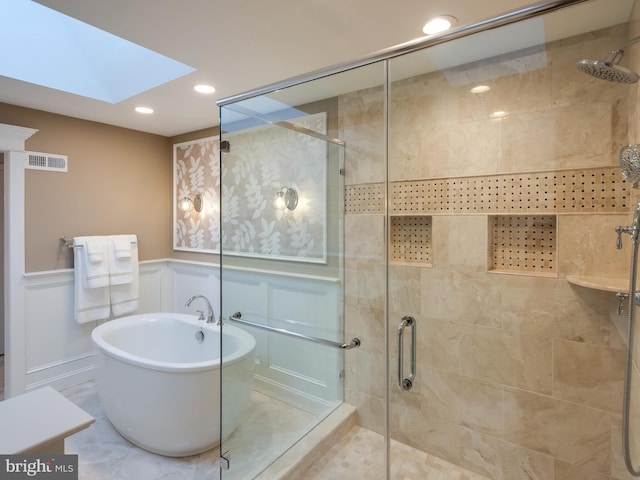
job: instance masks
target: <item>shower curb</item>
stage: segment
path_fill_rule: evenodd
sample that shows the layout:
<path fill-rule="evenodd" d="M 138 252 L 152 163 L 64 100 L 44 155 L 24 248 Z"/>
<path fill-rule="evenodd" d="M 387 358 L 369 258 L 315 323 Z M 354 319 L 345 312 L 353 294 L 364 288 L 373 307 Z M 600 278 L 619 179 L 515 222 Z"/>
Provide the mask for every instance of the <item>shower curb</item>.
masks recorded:
<path fill-rule="evenodd" d="M 343 403 L 318 425 L 256 478 L 258 480 L 297 480 L 320 458 L 347 432 L 356 424 L 356 408 L 349 404 Z"/>

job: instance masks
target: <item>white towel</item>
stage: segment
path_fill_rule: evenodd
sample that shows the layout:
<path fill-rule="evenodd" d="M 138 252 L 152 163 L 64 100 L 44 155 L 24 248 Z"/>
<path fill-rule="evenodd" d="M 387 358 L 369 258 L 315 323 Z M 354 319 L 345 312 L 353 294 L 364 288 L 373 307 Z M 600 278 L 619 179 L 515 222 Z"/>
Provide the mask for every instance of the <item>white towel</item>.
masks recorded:
<path fill-rule="evenodd" d="M 110 316 L 110 297 L 109 286 L 90 288 L 85 287 L 85 282 L 87 275 L 87 267 L 88 259 L 84 247 L 74 247 L 74 294 L 75 299 L 74 314 L 76 321 L 80 324 L 96 320 L 105 319 Z"/>
<path fill-rule="evenodd" d="M 94 237 L 96 238 L 82 239 L 85 241 L 75 240 L 84 246 L 80 248 L 85 248 L 86 255 L 88 260 L 91 264 L 95 264 L 103 262 L 106 260 L 104 255 L 105 251 L 105 243 L 103 237 Z M 79 239 L 83 237 L 75 237 Z"/>
<path fill-rule="evenodd" d="M 136 235 L 119 235 L 112 238 L 115 257 L 118 259 L 131 258 L 131 253 L 132 247 L 137 241 Z"/>
<path fill-rule="evenodd" d="M 136 312 L 138 307 L 138 292 L 139 288 L 138 269 L 138 257 L 137 238 L 135 235 L 109 236 L 110 252 L 109 256 L 111 265 L 110 269 L 112 273 L 110 289 L 111 297 L 111 308 L 113 316 L 119 316 Z M 122 282 L 123 278 L 128 278 L 128 283 Z M 122 242 L 126 239 L 127 249 Z M 112 275 L 115 271 L 116 275 Z M 118 257 L 119 252 L 121 256 Z"/>
<path fill-rule="evenodd" d="M 136 235 L 112 235 L 107 237 L 109 266 L 109 284 L 112 285 L 128 284 L 134 282 L 133 268 L 135 263 L 137 267 L 137 259 L 133 261 L 133 250 L 137 250 L 137 239 Z"/>
<path fill-rule="evenodd" d="M 86 289 L 104 287 L 108 287 L 109 283 L 109 263 L 107 245 L 105 237 L 99 236 L 85 236 L 81 237 L 74 237 L 74 259 L 79 257 L 75 254 L 80 252 L 84 263 L 84 277 L 81 281 Z"/>

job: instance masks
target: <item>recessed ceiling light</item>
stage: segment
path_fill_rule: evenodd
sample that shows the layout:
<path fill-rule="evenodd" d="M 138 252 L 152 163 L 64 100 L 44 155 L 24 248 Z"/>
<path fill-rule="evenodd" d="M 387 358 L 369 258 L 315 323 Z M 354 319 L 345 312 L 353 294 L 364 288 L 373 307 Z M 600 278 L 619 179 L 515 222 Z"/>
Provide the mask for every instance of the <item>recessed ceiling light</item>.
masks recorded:
<path fill-rule="evenodd" d="M 211 94 L 215 92 L 215 88 L 213 86 L 204 84 L 194 85 L 194 90 L 199 93 L 206 94 Z"/>
<path fill-rule="evenodd" d="M 491 118 L 503 118 L 508 116 L 509 114 L 509 112 L 500 110 L 499 111 L 495 111 L 492 113 L 490 115 Z"/>
<path fill-rule="evenodd" d="M 457 24 L 457 20 L 455 17 L 447 15 L 441 15 L 433 18 L 426 23 L 423 28 L 423 32 L 428 35 L 432 35 L 438 33 L 444 32 Z"/>
<path fill-rule="evenodd" d="M 490 90 L 490 87 L 486 85 L 478 85 L 470 89 L 470 92 L 475 94 L 482 93 L 486 92 Z"/>
<path fill-rule="evenodd" d="M 135 107 L 135 111 L 142 114 L 150 114 L 154 113 L 154 110 L 152 108 L 141 106 L 137 106 L 139 107 Z"/>

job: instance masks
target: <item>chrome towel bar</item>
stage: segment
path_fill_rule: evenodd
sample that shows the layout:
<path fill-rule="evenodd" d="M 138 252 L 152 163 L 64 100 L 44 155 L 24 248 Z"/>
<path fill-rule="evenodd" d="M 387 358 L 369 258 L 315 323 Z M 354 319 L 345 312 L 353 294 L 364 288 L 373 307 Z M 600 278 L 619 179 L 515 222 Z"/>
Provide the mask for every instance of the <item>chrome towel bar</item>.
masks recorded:
<path fill-rule="evenodd" d="M 262 330 L 287 336 L 335 348 L 346 350 L 357 348 L 362 344 L 358 337 L 354 337 L 349 343 L 341 343 L 315 337 L 313 337 L 270 326 L 249 321 L 242 319 L 242 315 L 241 312 L 236 312 L 229 317 L 229 320 L 248 326 Z"/>
<path fill-rule="evenodd" d="M 63 237 L 60 237 L 60 241 L 65 247 L 70 248 L 81 247 L 84 245 L 75 245 L 74 242 L 73 238 L 69 238 L 65 236 L 61 236 Z M 131 242 L 133 246 L 134 245 L 138 245 L 143 242 L 139 240 L 136 242 Z"/>

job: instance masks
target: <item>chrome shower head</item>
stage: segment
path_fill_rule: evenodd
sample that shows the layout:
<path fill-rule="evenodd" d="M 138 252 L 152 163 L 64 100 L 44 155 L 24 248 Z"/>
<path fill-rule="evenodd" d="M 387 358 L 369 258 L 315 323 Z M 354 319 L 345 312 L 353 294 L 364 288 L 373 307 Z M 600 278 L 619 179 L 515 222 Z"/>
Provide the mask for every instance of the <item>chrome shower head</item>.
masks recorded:
<path fill-rule="evenodd" d="M 578 69 L 587 74 L 597 78 L 618 83 L 629 84 L 635 83 L 640 79 L 640 75 L 629 69 L 619 65 L 626 50 L 636 43 L 640 43 L 640 36 L 632 39 L 621 49 L 613 51 L 605 61 L 595 60 L 579 60 L 576 65 Z"/>
<path fill-rule="evenodd" d="M 640 181 L 640 144 L 633 144 L 622 147 L 619 156 L 619 163 L 622 173 L 623 178 L 630 182 L 634 188 L 638 188 L 638 181 Z"/>
<path fill-rule="evenodd" d="M 635 72 L 619 65 L 615 63 L 611 63 L 607 61 L 589 60 L 581 60 L 577 62 L 577 68 L 583 72 L 594 77 L 601 79 L 618 83 L 629 84 L 636 83 L 640 78 L 640 76 Z"/>

